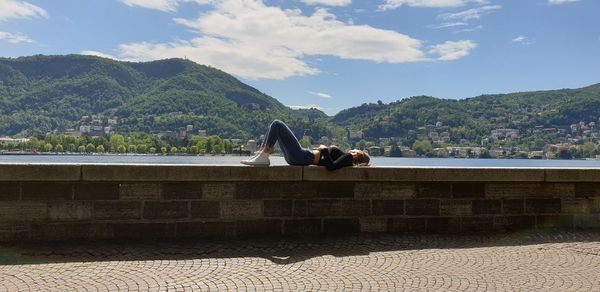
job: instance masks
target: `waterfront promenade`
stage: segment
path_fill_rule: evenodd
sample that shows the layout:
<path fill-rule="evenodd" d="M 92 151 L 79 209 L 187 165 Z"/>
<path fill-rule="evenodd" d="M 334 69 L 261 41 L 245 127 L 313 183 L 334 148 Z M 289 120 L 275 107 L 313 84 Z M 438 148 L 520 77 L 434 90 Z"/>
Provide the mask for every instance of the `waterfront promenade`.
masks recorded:
<path fill-rule="evenodd" d="M 254 239 L 223 241 L 198 241 L 194 243 L 131 243 L 51 245 L 47 244 L 12 246 L 3 245 L 0 252 L 0 291 L 231 291 L 235 290 L 266 291 L 392 291 L 396 290 L 417 291 L 600 291 L 600 231 L 537 231 L 499 235 L 421 235 L 399 234 L 283 239 Z"/>

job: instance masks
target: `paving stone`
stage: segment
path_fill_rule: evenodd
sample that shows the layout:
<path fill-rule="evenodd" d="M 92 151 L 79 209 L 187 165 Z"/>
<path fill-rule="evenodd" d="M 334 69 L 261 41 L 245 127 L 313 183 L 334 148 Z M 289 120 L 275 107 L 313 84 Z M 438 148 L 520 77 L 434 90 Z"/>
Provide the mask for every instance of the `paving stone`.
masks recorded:
<path fill-rule="evenodd" d="M 349 234 L 356 233 L 360 232 L 360 224 L 358 218 L 334 218 L 330 219 L 323 219 L 323 232 L 327 234 Z"/>
<path fill-rule="evenodd" d="M 535 216 L 527 216 L 520 215 L 516 216 L 494 216 L 494 230 L 505 231 L 526 230 L 530 230 L 536 228 L 536 220 Z"/>
<path fill-rule="evenodd" d="M 427 225 L 427 218 L 389 218 L 388 223 L 388 230 L 392 232 L 425 232 Z"/>
<path fill-rule="evenodd" d="M 283 230 L 285 235 L 316 235 L 321 233 L 321 219 L 290 219 L 288 220 L 284 220 L 284 228 Z"/>
<path fill-rule="evenodd" d="M 573 227 L 573 215 L 540 215 L 536 217 L 536 224 L 538 228 L 568 228 Z"/>
<path fill-rule="evenodd" d="M 257 237 L 273 235 L 282 235 L 282 227 L 283 221 L 276 219 L 259 219 L 257 220 L 241 220 L 236 222 L 236 235 L 239 236 L 246 237 L 250 236 L 253 237 Z"/>
<path fill-rule="evenodd" d="M 177 235 L 176 235 L 178 239 L 188 239 L 211 238 L 224 238 L 234 236 L 236 231 L 236 226 L 235 222 L 181 222 L 176 224 Z"/>

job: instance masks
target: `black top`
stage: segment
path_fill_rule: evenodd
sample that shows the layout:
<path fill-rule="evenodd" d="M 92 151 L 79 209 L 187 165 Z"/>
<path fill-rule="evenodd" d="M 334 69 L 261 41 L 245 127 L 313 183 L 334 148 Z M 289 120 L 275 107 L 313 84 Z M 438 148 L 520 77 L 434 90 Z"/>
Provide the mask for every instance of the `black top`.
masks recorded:
<path fill-rule="evenodd" d="M 349 153 L 345 153 L 336 147 L 332 146 L 327 148 L 320 151 L 320 157 L 319 161 L 317 165 L 321 166 L 325 166 L 329 170 L 335 170 L 343 167 L 352 166 L 353 164 L 353 156 Z"/>

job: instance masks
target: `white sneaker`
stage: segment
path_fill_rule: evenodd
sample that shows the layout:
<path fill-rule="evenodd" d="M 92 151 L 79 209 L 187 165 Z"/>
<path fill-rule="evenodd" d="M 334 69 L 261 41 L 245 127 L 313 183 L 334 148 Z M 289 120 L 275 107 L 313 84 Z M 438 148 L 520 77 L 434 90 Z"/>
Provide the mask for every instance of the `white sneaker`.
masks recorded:
<path fill-rule="evenodd" d="M 245 160 L 242 160 L 241 163 L 246 165 L 261 166 L 268 166 L 270 165 L 269 154 L 267 153 L 261 152 Z"/>

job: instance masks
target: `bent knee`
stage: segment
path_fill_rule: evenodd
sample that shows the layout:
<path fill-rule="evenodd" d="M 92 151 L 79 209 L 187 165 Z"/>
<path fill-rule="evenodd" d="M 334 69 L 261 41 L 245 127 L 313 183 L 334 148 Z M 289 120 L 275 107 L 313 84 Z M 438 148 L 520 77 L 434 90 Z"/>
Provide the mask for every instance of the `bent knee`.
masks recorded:
<path fill-rule="evenodd" d="M 274 120 L 273 121 L 271 124 L 272 125 L 284 125 L 284 122 L 280 120 L 276 120 L 278 119 Z"/>

